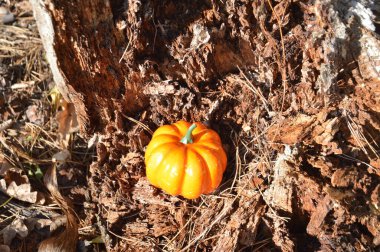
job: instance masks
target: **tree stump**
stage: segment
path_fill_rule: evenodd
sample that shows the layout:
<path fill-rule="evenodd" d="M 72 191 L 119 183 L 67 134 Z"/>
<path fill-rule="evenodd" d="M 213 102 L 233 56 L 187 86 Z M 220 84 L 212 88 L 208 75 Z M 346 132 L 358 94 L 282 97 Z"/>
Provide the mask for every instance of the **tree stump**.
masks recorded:
<path fill-rule="evenodd" d="M 274 245 L 284 251 L 293 251 L 298 248 L 313 251 L 355 250 L 371 250 L 380 244 L 379 219 L 374 212 L 378 193 L 374 189 L 379 182 L 380 108 L 380 45 L 378 21 L 380 6 L 376 1 L 317 0 L 306 2 L 295 0 L 225 1 L 175 0 L 104 0 L 84 1 L 30 0 L 56 84 L 66 99 L 74 104 L 82 132 L 88 135 L 99 131 L 105 136 L 98 146 L 98 159 L 91 167 L 89 184 L 93 202 L 108 212 L 97 211 L 98 222 L 109 251 L 139 248 L 143 252 L 149 248 L 181 250 L 200 248 L 207 250 L 214 248 L 230 251 L 255 247 L 259 224 L 265 237 L 270 237 Z M 219 133 L 225 144 L 230 162 L 223 181 L 232 189 L 221 188 L 222 197 L 203 197 L 209 209 L 201 208 L 199 201 L 191 202 L 200 209 L 194 212 L 182 201 L 157 192 L 144 182 L 144 148 L 149 140 L 144 123 L 153 129 L 159 125 L 180 120 L 205 121 Z M 128 218 L 137 211 L 140 218 Z M 364 206 L 359 214 L 356 205 Z M 115 233 L 126 239 L 116 239 Z M 190 217 L 192 225 L 185 224 Z M 370 197 L 375 199 L 370 207 Z"/>

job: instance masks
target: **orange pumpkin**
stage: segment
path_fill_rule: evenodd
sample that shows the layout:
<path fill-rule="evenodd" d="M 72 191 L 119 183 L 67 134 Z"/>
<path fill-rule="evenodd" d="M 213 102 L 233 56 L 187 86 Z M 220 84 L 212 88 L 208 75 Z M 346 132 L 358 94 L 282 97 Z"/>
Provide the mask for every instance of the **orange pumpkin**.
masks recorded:
<path fill-rule="evenodd" d="M 218 187 L 220 183 L 227 164 L 227 158 L 220 139 L 217 133 L 200 123 L 191 124 L 184 121 L 180 121 L 171 125 L 165 125 L 158 128 L 154 133 L 151 141 L 147 147 L 145 154 L 146 173 L 148 179 L 152 185 L 162 189 L 167 193 L 171 195 L 181 195 L 186 198 L 191 199 L 197 198 L 202 194 L 207 194 L 212 192 Z"/>

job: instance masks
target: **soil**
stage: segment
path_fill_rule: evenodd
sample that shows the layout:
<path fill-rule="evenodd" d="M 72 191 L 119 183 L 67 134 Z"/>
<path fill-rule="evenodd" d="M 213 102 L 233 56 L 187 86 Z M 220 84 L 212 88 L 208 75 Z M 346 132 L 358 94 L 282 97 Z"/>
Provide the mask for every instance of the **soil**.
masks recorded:
<path fill-rule="evenodd" d="M 83 134 L 99 133 L 96 149 L 96 160 L 89 165 L 88 171 L 79 171 L 69 165 L 58 176 L 61 187 L 76 184 L 71 189 L 61 191 L 76 203 L 74 208 L 80 219 L 79 228 L 91 227 L 93 231 L 79 234 L 80 244 L 100 235 L 105 245 L 89 245 L 110 251 L 378 251 L 380 247 L 380 65 L 379 57 L 380 39 L 378 23 L 366 25 L 355 4 L 347 4 L 343 1 L 245 1 L 167 1 L 134 1 L 113 6 L 114 22 L 129 39 L 128 48 L 116 48 L 122 55 L 120 69 L 140 88 L 132 93 L 137 104 L 134 109 L 122 107 L 131 103 L 130 96 L 124 104 L 115 99 L 109 102 L 109 108 L 115 109 L 110 116 L 102 116 L 103 96 L 99 104 L 84 112 L 82 105 L 76 107 Z M 153 132 L 161 125 L 174 123 L 179 120 L 201 121 L 220 134 L 228 159 L 228 164 L 221 186 L 212 194 L 193 200 L 168 195 L 150 185 L 145 176 L 144 152 Z M 84 94 L 89 104 L 96 103 L 85 88 L 75 86 L 77 76 L 69 76 L 75 92 Z M 83 141 L 75 138 L 70 141 L 73 151 L 83 148 Z M 375 3 L 372 7 L 374 19 L 379 19 Z"/>

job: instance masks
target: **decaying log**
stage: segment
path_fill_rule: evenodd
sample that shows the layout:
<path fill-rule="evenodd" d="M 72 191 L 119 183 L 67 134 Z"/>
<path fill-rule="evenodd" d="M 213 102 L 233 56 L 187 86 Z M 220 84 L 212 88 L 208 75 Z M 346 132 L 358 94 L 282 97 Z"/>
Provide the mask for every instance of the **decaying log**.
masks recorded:
<path fill-rule="evenodd" d="M 222 16 L 213 10 L 218 6 L 212 1 L 186 1 L 179 3 L 175 1 L 123 1 L 119 0 L 85 1 L 30 0 L 53 73 L 55 82 L 66 99 L 74 103 L 78 114 L 82 132 L 89 133 L 102 130 L 109 121 L 115 120 L 115 111 L 128 113 L 137 111 L 148 104 L 141 91 L 146 84 L 164 81 L 180 81 L 196 89 L 194 84 L 214 80 L 231 72 L 257 65 L 257 58 L 253 53 L 251 41 L 239 38 L 239 33 L 227 34 L 226 25 L 222 20 Z M 230 5 L 224 11 L 224 17 L 229 12 L 241 11 Z M 204 19 L 209 23 L 206 28 Z M 248 29 L 249 24 L 245 23 Z"/>
<path fill-rule="evenodd" d="M 32 4 L 39 29 L 53 73 L 55 82 L 66 99 L 74 103 L 83 132 L 101 131 L 108 122 L 115 120 L 115 111 L 126 113 L 135 112 L 149 104 L 141 91 L 147 83 L 167 81 L 180 81 L 191 87 L 197 84 L 223 78 L 226 74 L 239 72 L 239 69 L 256 71 L 263 67 L 262 62 L 268 58 L 273 58 L 278 67 L 274 72 L 264 69 L 265 75 L 259 81 L 271 85 L 285 66 L 282 60 L 281 46 L 266 32 L 265 38 L 254 38 L 259 30 L 272 28 L 264 28 L 267 12 L 266 1 L 244 2 L 240 7 L 229 1 L 224 4 L 213 1 L 133 1 L 123 0 L 87 1 L 29 0 Z M 315 85 L 320 92 L 328 94 L 334 88 L 337 75 L 348 62 L 358 60 L 359 67 L 365 77 L 378 78 L 380 70 L 379 64 L 378 40 L 374 38 L 376 27 L 373 21 L 373 12 L 380 9 L 379 4 L 368 0 L 346 1 L 317 0 L 312 9 L 304 9 L 305 12 L 314 13 L 317 25 L 321 24 L 321 30 L 312 35 L 316 38 L 312 43 L 298 46 L 307 48 L 316 46 L 324 51 Z M 310 71 L 305 65 L 301 71 L 303 79 L 297 79 L 296 69 L 288 69 L 288 79 L 294 82 L 305 81 Z M 297 50 L 288 50 L 286 56 L 288 62 L 297 61 Z M 255 53 L 260 48 L 273 48 L 272 52 L 259 56 Z M 300 36 L 304 32 L 294 27 L 295 36 Z M 327 16 L 330 21 L 329 28 L 323 25 Z M 277 12 L 290 5 L 278 5 Z M 273 18 L 273 29 L 278 25 Z M 314 55 L 303 55 L 302 57 L 312 57 Z"/>
<path fill-rule="evenodd" d="M 266 131 L 268 141 L 295 147 L 279 155 L 274 167 L 273 179 L 261 195 L 269 207 L 267 226 L 273 230 L 273 242 L 284 251 L 294 251 L 298 246 L 296 234 L 302 229 L 317 240 L 322 249 L 340 246 L 341 237 L 332 234 L 330 226 L 324 226 L 328 217 L 337 229 L 343 226 L 343 218 L 330 215 L 343 202 L 325 197 L 329 192 L 322 191 L 323 185 L 315 177 L 329 177 L 320 181 L 338 186 L 349 186 L 350 183 L 335 183 L 331 175 L 342 167 L 333 167 L 323 163 L 331 156 L 343 153 L 340 124 L 349 119 L 347 110 L 359 118 L 355 123 L 371 130 L 371 140 L 376 144 L 379 126 L 377 117 L 379 113 L 380 48 L 379 25 L 373 21 L 376 14 L 380 12 L 380 4 L 373 0 L 320 0 L 310 1 L 292 0 L 252 1 L 182 0 L 145 1 L 133 0 L 102 0 L 86 1 L 30 0 L 56 84 L 66 99 L 74 103 L 83 134 L 104 130 L 109 122 L 117 121 L 119 112 L 133 117 L 145 109 L 149 123 L 162 124 L 172 120 L 186 119 L 183 113 L 170 117 L 180 110 L 190 110 L 202 120 L 206 118 L 204 110 L 217 111 L 221 119 L 231 111 L 245 116 L 226 118 L 239 125 L 238 120 L 250 122 L 247 132 L 262 119 L 271 127 Z M 104 191 L 102 185 L 115 168 L 104 165 L 108 151 L 111 161 L 117 161 L 128 151 L 142 156 L 143 144 L 139 142 L 139 148 L 127 147 L 135 145 L 131 135 L 144 140 L 144 134 L 120 131 L 120 136 L 111 139 L 107 145 L 101 143 L 98 148 L 99 158 L 90 170 L 92 178 L 89 183 L 94 198 L 101 207 L 114 200 L 114 195 Z M 241 244 L 253 244 L 253 241 L 237 242 L 245 235 L 242 228 L 255 230 L 247 235 L 255 236 L 259 221 L 256 217 L 247 223 L 238 221 L 242 214 L 231 215 L 234 219 L 226 221 L 228 227 L 217 243 L 219 250 L 226 246 L 234 248 Z M 202 99 L 207 100 L 206 92 L 224 93 L 231 101 L 239 90 L 229 93 L 227 87 L 237 85 L 240 77 L 260 102 L 244 105 L 251 96 L 245 96 L 236 104 L 244 112 L 234 109 L 234 101 L 219 105 L 219 97 L 202 105 Z M 375 216 L 360 219 L 374 238 L 374 245 L 380 239 Z M 320 176 L 297 158 L 301 153 L 309 155 L 310 150 L 313 158 L 316 167 L 321 170 Z M 252 121 L 252 113 L 262 102 L 266 109 L 259 113 L 257 121 Z M 141 177 L 137 171 L 121 169 L 128 176 Z M 290 223 L 295 220 L 303 221 L 293 233 Z M 132 197 L 136 202 L 153 205 L 157 203 L 143 201 L 140 197 Z M 375 167 L 379 159 L 375 149 L 371 163 Z M 256 206 L 248 205 L 247 211 L 258 211 Z M 99 214 L 99 223 L 108 218 Z M 146 225 L 139 223 L 138 227 L 147 230 Z M 113 146 L 121 140 L 126 140 L 119 146 Z M 134 193 L 141 195 L 135 184 Z M 115 180 L 123 176 L 116 172 Z M 106 246 L 116 246 L 114 240 Z M 225 210 L 219 216 L 228 216 Z"/>
<path fill-rule="evenodd" d="M 113 111 L 118 110 L 124 112 L 132 111 L 139 107 L 139 102 L 137 90 L 138 83 L 129 82 L 126 77 L 126 66 L 118 62 L 127 46 L 123 32 L 116 28 L 114 20 L 114 13 L 122 1 L 50 1 L 30 0 L 46 52 L 48 61 L 51 67 L 56 84 L 63 95 L 67 100 L 75 104 L 77 114 L 83 132 L 90 133 L 103 127 L 107 121 L 113 119 Z"/>

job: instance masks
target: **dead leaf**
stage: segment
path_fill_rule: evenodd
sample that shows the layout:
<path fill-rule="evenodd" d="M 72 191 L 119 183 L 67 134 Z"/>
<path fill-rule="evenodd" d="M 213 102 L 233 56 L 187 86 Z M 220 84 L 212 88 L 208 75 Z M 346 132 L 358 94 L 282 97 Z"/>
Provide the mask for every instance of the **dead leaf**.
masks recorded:
<path fill-rule="evenodd" d="M 8 245 L 0 245 L 0 252 L 10 252 L 10 249 Z"/>
<path fill-rule="evenodd" d="M 67 161 L 71 159 L 71 154 L 69 150 L 65 149 L 59 152 L 54 154 L 52 158 L 54 160 L 57 162 L 61 163 L 65 163 Z"/>
<path fill-rule="evenodd" d="M 29 184 L 23 184 L 18 186 L 15 182 L 11 182 L 7 187 L 5 180 L 1 179 L 3 180 L 0 180 L 0 190 L 10 196 L 25 202 L 34 203 L 37 201 L 37 192 L 31 192 L 31 185 Z"/>
<path fill-rule="evenodd" d="M 22 170 L 15 168 L 11 168 L 6 171 L 4 178 L 0 180 L 0 191 L 4 192 L 9 196 L 19 200 L 31 203 L 38 203 L 43 204 L 45 201 L 44 195 L 36 191 L 32 192 L 32 189 L 27 176 L 21 174 Z"/>
<path fill-rule="evenodd" d="M 252 179 L 252 183 L 254 187 L 259 188 L 264 182 L 264 180 L 263 179 L 256 176 L 255 175 Z"/>
<path fill-rule="evenodd" d="M 26 115 L 29 121 L 32 123 L 40 125 L 43 123 L 43 115 L 41 111 L 38 107 L 37 105 L 30 105 L 26 111 Z"/>
<path fill-rule="evenodd" d="M 3 236 L 4 244 L 6 245 L 10 245 L 13 239 L 18 235 L 21 237 L 19 238 L 24 238 L 28 235 L 29 231 L 25 224 L 24 223 L 22 219 L 16 218 L 13 222 L 2 230 L 0 232 Z"/>
<path fill-rule="evenodd" d="M 113 224 L 117 222 L 122 217 L 122 213 L 121 215 L 118 211 L 112 211 L 112 210 L 107 212 L 107 222 L 112 225 Z"/>
<path fill-rule="evenodd" d="M 374 170 L 377 175 L 380 176 L 380 159 L 375 159 L 377 160 L 372 160 L 370 161 L 370 165 L 375 168 Z"/>
<path fill-rule="evenodd" d="M 60 227 L 66 224 L 67 223 L 67 219 L 65 215 L 62 215 L 58 216 L 52 219 L 50 226 L 50 232 L 52 232 L 59 228 Z"/>
<path fill-rule="evenodd" d="M 45 240 L 40 243 L 38 251 L 41 252 L 52 252 L 56 251 L 69 252 L 76 252 L 76 245 L 78 238 L 78 225 L 76 220 L 76 216 L 71 206 L 71 202 L 67 199 L 63 197 L 59 191 L 58 186 L 56 174 L 56 165 L 54 164 L 46 173 L 44 177 L 44 182 L 47 188 L 51 194 L 53 198 L 60 207 L 64 213 L 66 217 L 66 227 L 63 232 L 55 236 L 49 238 Z"/>
<path fill-rule="evenodd" d="M 22 12 L 30 12 L 28 13 L 32 14 L 32 9 L 31 5 L 29 1 L 23 1 L 15 3 L 16 8 L 20 10 Z"/>
<path fill-rule="evenodd" d="M 374 215 L 372 215 L 367 217 L 361 218 L 362 225 L 363 224 L 365 224 L 369 232 L 374 236 L 374 240 L 373 241 L 375 246 L 379 246 L 380 244 L 380 228 L 379 230 L 380 223 L 380 219 L 378 216 L 378 214 Z"/>
<path fill-rule="evenodd" d="M 58 123 L 59 142 L 62 144 L 62 147 L 67 148 L 68 144 L 69 144 L 70 134 L 78 131 L 79 127 L 75 110 L 73 103 L 69 103 L 62 99 L 61 110 L 62 111 L 57 112 L 56 119 Z"/>

